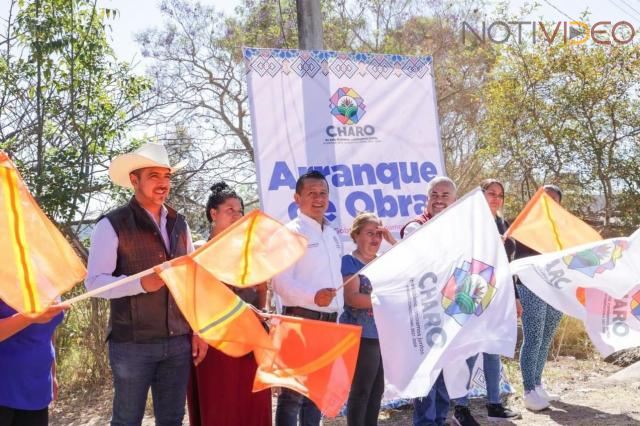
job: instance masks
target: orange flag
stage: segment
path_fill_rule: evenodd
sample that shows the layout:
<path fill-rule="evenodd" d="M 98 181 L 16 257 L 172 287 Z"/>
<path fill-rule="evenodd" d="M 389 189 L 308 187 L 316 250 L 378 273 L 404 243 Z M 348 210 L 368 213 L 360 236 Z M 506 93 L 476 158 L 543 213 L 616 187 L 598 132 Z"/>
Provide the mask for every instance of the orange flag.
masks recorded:
<path fill-rule="evenodd" d="M 516 218 L 506 232 L 505 237 L 510 236 L 531 248 L 541 253 L 547 253 L 561 250 L 582 244 L 603 239 L 593 228 L 566 210 L 546 193 L 544 188 L 540 188 Z"/>
<path fill-rule="evenodd" d="M 83 263 L 61 233 L 42 211 L 31 195 L 15 166 L 4 152 L 0 152 L 0 251 L 2 258 L 0 265 L 0 298 L 18 312 L 25 313 L 34 313 L 41 312 L 54 302 L 57 297 L 85 278 L 86 270 Z"/>
<path fill-rule="evenodd" d="M 258 366 L 253 388 L 254 392 L 277 386 L 289 388 L 311 399 L 326 416 L 335 418 L 347 399 L 350 389 L 358 354 L 361 331 L 361 327 L 284 316 L 274 315 L 271 320 L 270 336 L 276 351 L 257 351 Z"/>
<path fill-rule="evenodd" d="M 166 284 L 183 315 L 194 331 L 211 346 L 231 356 L 237 357 L 242 356 L 257 348 L 268 349 L 272 348 L 268 334 L 255 314 L 248 305 L 204 268 L 188 256 L 183 256 L 171 262 L 167 262 L 154 268 Z"/>
<path fill-rule="evenodd" d="M 307 240 L 301 235 L 293 232 L 274 219 L 259 211 L 254 210 L 232 225 L 219 235 L 202 246 L 190 256 L 217 278 L 225 283 L 239 287 L 247 287 L 264 282 L 295 263 L 305 252 L 307 245 Z"/>

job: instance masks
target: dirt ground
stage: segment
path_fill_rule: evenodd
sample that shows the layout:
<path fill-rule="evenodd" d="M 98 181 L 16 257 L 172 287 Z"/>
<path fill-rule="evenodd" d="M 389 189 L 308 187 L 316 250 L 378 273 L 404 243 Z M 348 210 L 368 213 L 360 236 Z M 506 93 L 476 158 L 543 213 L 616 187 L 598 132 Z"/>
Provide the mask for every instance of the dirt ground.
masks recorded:
<path fill-rule="evenodd" d="M 511 422 L 504 422 L 500 424 L 529 425 L 603 425 L 640 425 L 640 381 L 613 384 L 603 383 L 603 380 L 622 368 L 597 360 L 577 360 L 565 357 L 547 364 L 544 377 L 546 385 L 551 391 L 562 395 L 562 402 L 553 403 L 551 409 L 536 413 L 528 412 L 522 404 L 520 373 L 517 364 L 512 361 L 506 361 L 507 373 L 518 393 L 509 397 L 507 402 L 510 407 L 521 412 L 524 418 Z M 107 385 L 70 393 L 61 389 L 60 398 L 51 409 L 50 425 L 55 426 L 108 425 L 110 417 L 111 391 Z M 397 410 L 382 411 L 379 424 L 399 426 L 411 425 L 412 407 L 408 407 Z M 483 400 L 472 400 L 471 408 L 477 420 L 482 424 L 494 424 L 487 419 Z M 339 417 L 335 419 L 325 419 L 324 426 L 339 426 L 346 425 L 346 420 Z M 155 425 L 149 406 L 143 424 L 145 426 Z M 185 426 L 189 422 L 185 419 Z"/>

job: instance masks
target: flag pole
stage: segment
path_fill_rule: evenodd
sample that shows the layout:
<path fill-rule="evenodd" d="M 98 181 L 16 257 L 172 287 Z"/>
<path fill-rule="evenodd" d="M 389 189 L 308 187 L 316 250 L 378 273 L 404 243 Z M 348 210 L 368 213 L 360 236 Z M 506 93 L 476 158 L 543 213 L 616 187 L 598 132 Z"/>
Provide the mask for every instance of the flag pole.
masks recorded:
<path fill-rule="evenodd" d="M 413 238 L 417 232 L 412 232 L 411 234 L 392 245 L 388 250 L 368 263 L 357 272 L 354 274 L 341 285 L 334 289 L 337 291 L 345 287 L 349 282 L 368 268 L 372 264 L 386 254 L 397 247 L 400 243 L 410 238 Z M 482 190 L 478 187 L 471 191 L 470 191 L 462 197 L 456 200 L 454 203 L 447 207 L 447 210 L 450 210 L 450 208 L 461 203 L 465 199 L 469 197 Z M 434 222 L 442 217 L 442 214 L 439 214 L 427 222 L 429 225 L 433 225 Z"/>
<path fill-rule="evenodd" d="M 150 274 L 154 272 L 154 267 L 144 270 L 134 275 L 128 276 L 105 286 L 87 292 L 63 302 L 70 305 L 113 289 Z M 226 234 L 234 228 L 247 220 L 251 219 L 259 213 L 259 210 L 254 210 L 236 222 L 226 229 L 220 234 L 193 252 L 192 255 L 205 250 L 205 247 L 208 247 L 219 240 L 221 236 Z"/>
<path fill-rule="evenodd" d="M 123 285 L 131 282 L 135 280 L 143 277 L 149 275 L 155 271 L 152 267 L 148 269 L 140 272 L 130 276 L 125 277 L 114 282 L 110 284 L 103 286 L 82 294 L 73 298 L 68 300 L 64 300 L 63 303 L 71 305 L 91 297 L 95 296 Z"/>
<path fill-rule="evenodd" d="M 343 284 L 335 288 L 336 292 L 337 291 L 343 288 L 354 279 L 358 276 L 360 271 L 358 271 L 358 272 L 354 274 L 345 281 L 344 280 Z M 364 269 L 363 267 L 362 269 Z"/>

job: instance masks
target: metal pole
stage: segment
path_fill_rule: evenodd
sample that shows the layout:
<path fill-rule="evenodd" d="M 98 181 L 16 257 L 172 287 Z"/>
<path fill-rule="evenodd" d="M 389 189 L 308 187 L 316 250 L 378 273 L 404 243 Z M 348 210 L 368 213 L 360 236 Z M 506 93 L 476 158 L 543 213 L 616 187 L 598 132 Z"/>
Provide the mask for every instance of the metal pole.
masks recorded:
<path fill-rule="evenodd" d="M 303 50 L 321 50 L 324 48 L 323 41 L 323 35 L 322 20 L 320 4 L 320 0 L 296 0 L 297 4 L 297 18 L 299 38 L 299 48 Z"/>

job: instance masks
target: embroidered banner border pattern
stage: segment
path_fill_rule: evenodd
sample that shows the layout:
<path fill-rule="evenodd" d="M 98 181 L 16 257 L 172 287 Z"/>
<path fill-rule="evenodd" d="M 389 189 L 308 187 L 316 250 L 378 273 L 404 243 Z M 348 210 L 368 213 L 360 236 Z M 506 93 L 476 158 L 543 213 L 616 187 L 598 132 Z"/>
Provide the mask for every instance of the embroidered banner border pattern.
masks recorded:
<path fill-rule="evenodd" d="M 432 73 L 432 56 L 417 57 L 413 56 L 391 55 L 355 52 L 351 53 L 328 51 L 309 51 L 282 49 L 246 48 L 242 49 L 247 75 L 254 71 L 261 77 L 269 76 L 274 77 L 281 73 L 287 75 L 294 73 L 301 77 L 313 78 L 330 76 L 340 78 L 351 78 L 357 75 L 364 77 L 368 76 L 377 79 L 385 79 L 405 77 L 420 78 Z"/>

